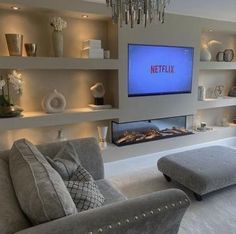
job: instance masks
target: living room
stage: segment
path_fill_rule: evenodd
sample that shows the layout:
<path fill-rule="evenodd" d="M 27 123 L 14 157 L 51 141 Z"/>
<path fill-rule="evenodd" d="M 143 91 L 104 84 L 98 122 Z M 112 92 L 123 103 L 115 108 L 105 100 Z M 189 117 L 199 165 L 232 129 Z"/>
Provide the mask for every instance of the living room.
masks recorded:
<path fill-rule="evenodd" d="M 234 195 L 236 187 L 232 186 L 207 194 L 196 191 L 181 181 L 176 182 L 171 173 L 168 178 L 167 162 L 157 168 L 157 161 L 168 155 L 184 155 L 183 151 L 195 155 L 194 150 L 219 145 L 225 147 L 217 149 L 217 154 L 230 155 L 235 146 L 236 126 L 235 60 L 234 55 L 236 48 L 236 21 L 235 14 L 236 6 L 233 0 L 226 2 L 218 1 L 185 1 L 181 0 L 156 2 L 167 4 L 164 8 L 159 8 L 159 18 L 150 6 L 145 16 L 145 5 L 155 1 L 145 1 L 136 6 L 134 16 L 130 7 L 120 9 L 121 15 L 112 15 L 120 6 L 107 6 L 104 1 L 60 0 L 56 2 L 52 0 L 33 1 L 27 0 L 0 0 L 0 7 L 0 65 L 1 69 L 0 92 L 0 151 L 12 149 L 12 145 L 23 137 L 35 145 L 58 144 L 77 139 L 95 137 L 100 147 L 103 162 L 101 171 L 105 170 L 105 178 L 126 197 L 131 200 L 169 189 L 183 190 L 185 194 L 176 194 L 188 200 L 182 210 L 184 217 L 179 219 L 178 225 L 168 224 L 145 230 L 146 223 L 142 221 L 143 228 L 130 225 L 133 232 L 123 229 L 102 230 L 103 233 L 178 233 L 213 233 L 236 233 L 236 228 L 234 214 L 236 210 Z M 33 230 L 25 222 L 21 229 L 0 230 L 0 233 L 46 233 L 60 233 L 59 230 L 41 229 Z M 218 189 L 233 184 L 232 174 L 220 179 L 225 185 L 218 185 Z M 41 146 L 42 151 L 50 155 L 43 155 L 51 157 L 58 147 L 47 150 Z M 215 149 L 208 148 L 203 154 L 208 157 Z M 172 171 L 178 171 L 177 164 L 182 163 L 173 159 L 176 164 Z M 78 233 L 88 233 L 88 225 Z M 64 233 L 76 233 L 69 229 L 69 225 Z M 103 172 L 99 172 L 95 177 L 102 177 Z M 193 179 L 192 183 L 199 185 L 200 182 Z M 193 165 L 196 159 L 189 156 Z M 88 168 L 95 166 L 95 159 Z M 90 141 L 91 149 L 97 149 Z M 209 183 L 217 179 L 207 178 Z M 91 233 L 102 232 L 99 228 Z M 100 220 L 96 220 L 93 225 L 98 225 Z M 219 164 L 212 162 L 208 167 Z M 28 218 L 28 213 L 21 207 L 25 214 Z M 170 225 L 170 229 L 160 228 Z M 5 160 L 6 153 L 1 152 Z"/>

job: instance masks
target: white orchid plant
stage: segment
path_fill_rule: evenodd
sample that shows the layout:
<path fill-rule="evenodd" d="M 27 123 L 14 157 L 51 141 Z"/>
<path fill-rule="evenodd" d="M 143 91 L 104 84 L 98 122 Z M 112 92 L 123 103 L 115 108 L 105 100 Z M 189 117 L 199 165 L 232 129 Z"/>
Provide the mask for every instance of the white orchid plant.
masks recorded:
<path fill-rule="evenodd" d="M 67 22 L 60 17 L 54 17 L 50 19 L 50 24 L 54 29 L 54 31 L 60 31 L 60 32 L 67 27 Z"/>
<path fill-rule="evenodd" d="M 0 106 L 8 106 L 12 105 L 11 100 L 10 90 L 11 90 L 10 86 L 12 86 L 13 90 L 15 90 L 18 95 L 22 95 L 22 91 L 23 83 L 22 75 L 14 70 L 10 73 L 8 73 L 6 78 L 4 80 L 3 76 L 1 76 L 0 81 L 0 93 L 1 91 L 0 98 Z"/>

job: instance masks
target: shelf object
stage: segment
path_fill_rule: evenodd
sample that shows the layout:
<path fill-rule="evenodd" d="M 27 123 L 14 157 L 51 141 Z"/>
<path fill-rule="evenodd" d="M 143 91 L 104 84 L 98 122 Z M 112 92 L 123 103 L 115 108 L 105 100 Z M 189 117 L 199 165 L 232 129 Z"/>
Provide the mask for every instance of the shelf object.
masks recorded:
<path fill-rule="evenodd" d="M 119 68 L 119 65 L 118 60 L 114 59 L 86 59 L 72 58 L 62 57 L 58 58 L 52 57 L 15 57 L 7 56 L 3 57 L 4 56 L 0 57 L 0 69 L 24 69 L 31 70 L 35 69 L 54 70 L 115 70 Z"/>
<path fill-rule="evenodd" d="M 236 97 L 232 97 L 224 96 L 226 97 L 215 99 L 206 99 L 203 101 L 198 101 L 197 108 L 197 109 L 201 110 L 206 109 L 216 108 L 223 107 L 232 106 L 236 106 Z"/>
<path fill-rule="evenodd" d="M 8 118 L 4 118 L 0 119 L 0 131 L 12 130 L 13 129 L 31 128 L 51 126 L 60 125 L 74 124 L 78 124 L 82 122 L 93 121 L 107 120 L 112 119 L 117 119 L 119 115 L 119 109 L 114 109 L 92 110 L 89 108 L 82 108 L 78 109 L 74 109 L 68 110 L 62 113 L 52 114 L 48 114 L 41 112 L 23 112 L 23 117 Z"/>
<path fill-rule="evenodd" d="M 213 62 L 209 61 L 211 62 L 199 62 L 199 70 L 236 70 L 236 62 L 219 62 L 211 61 Z"/>

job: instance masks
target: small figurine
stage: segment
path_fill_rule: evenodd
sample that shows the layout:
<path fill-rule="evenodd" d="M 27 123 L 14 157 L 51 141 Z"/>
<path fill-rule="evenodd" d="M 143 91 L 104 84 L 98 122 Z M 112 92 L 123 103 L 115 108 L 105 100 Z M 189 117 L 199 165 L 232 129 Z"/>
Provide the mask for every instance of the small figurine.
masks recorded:
<path fill-rule="evenodd" d="M 94 104 L 97 105 L 104 105 L 104 101 L 105 89 L 103 84 L 101 83 L 96 83 L 95 85 L 90 88 L 90 90 L 94 98 Z"/>

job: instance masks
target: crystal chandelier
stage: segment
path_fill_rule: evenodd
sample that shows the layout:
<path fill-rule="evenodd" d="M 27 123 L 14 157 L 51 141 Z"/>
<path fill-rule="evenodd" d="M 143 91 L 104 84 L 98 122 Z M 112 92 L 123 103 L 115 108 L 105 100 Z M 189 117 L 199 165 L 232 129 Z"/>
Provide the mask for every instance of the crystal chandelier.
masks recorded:
<path fill-rule="evenodd" d="M 162 23 L 164 23 L 165 17 L 165 9 L 168 4 L 169 4 L 170 0 L 106 0 L 107 6 L 112 8 L 112 18 L 113 22 L 120 25 L 121 28 L 123 24 L 130 24 L 132 29 L 133 28 L 135 24 L 144 24 L 145 28 L 149 23 L 150 25 L 155 18 L 157 18 Z"/>

